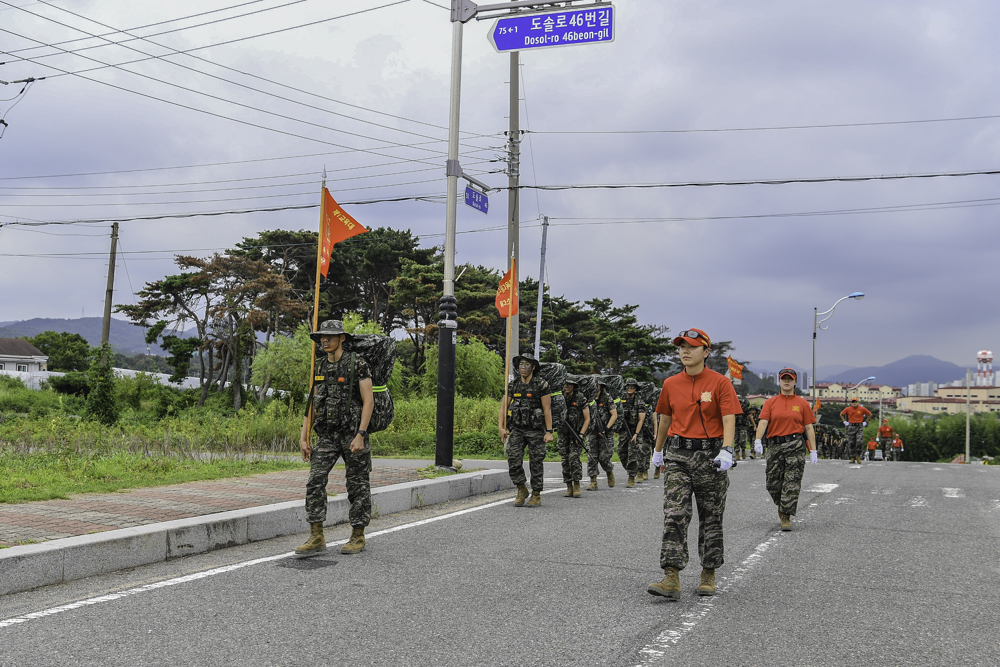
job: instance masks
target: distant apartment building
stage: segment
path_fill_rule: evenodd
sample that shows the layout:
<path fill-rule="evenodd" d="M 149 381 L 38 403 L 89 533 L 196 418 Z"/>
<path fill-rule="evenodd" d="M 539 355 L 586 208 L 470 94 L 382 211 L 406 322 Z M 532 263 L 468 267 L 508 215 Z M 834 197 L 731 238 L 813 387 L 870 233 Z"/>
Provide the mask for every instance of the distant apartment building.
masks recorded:
<path fill-rule="evenodd" d="M 937 387 L 933 396 L 926 397 L 914 396 L 902 398 L 897 402 L 897 408 L 904 411 L 919 412 L 930 414 L 948 414 L 965 413 L 967 404 L 972 413 L 989 412 L 1000 412 L 1000 387 L 994 386 L 973 386 L 967 388 L 963 385 L 952 384 Z"/>
<path fill-rule="evenodd" d="M 881 399 L 882 403 L 893 404 L 901 395 L 901 389 L 890 385 L 863 384 L 855 389 L 852 384 L 828 383 L 818 383 L 816 387 L 818 397 L 822 400 L 847 403 L 851 398 L 856 397 L 863 403 L 878 403 Z"/>
<path fill-rule="evenodd" d="M 935 392 L 939 385 L 933 382 L 926 382 L 922 383 L 909 384 L 905 393 L 909 397 L 927 397 L 934 396 Z"/>

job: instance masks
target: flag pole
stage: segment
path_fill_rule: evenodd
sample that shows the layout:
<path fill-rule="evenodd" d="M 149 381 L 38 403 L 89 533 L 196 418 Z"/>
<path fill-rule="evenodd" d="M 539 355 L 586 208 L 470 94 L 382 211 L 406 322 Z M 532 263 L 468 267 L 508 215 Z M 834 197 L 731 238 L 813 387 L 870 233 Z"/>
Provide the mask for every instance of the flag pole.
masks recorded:
<path fill-rule="evenodd" d="M 509 393 L 508 391 L 510 379 L 510 363 L 511 335 L 513 316 L 511 312 L 513 309 L 513 304 L 514 286 L 517 285 L 516 268 L 516 263 L 512 252 L 509 268 L 512 277 L 511 288 L 511 295 L 508 307 L 507 328 L 505 363 L 504 386 L 504 404 L 506 407 Z M 502 421 L 505 431 L 507 427 L 506 419 L 508 411 L 504 408 Z"/>
<path fill-rule="evenodd" d="M 325 220 L 325 190 L 326 170 L 324 165 L 321 189 L 321 210 L 319 230 L 317 241 L 317 250 L 314 303 L 312 321 L 312 331 L 316 331 L 318 327 L 318 316 L 320 297 L 320 288 L 323 236 L 323 228 Z M 315 341 L 312 347 L 310 367 L 310 385 L 309 396 L 311 397 L 315 380 L 316 348 Z M 310 401 L 309 410 L 309 423 L 312 423 L 313 413 L 313 405 Z"/>

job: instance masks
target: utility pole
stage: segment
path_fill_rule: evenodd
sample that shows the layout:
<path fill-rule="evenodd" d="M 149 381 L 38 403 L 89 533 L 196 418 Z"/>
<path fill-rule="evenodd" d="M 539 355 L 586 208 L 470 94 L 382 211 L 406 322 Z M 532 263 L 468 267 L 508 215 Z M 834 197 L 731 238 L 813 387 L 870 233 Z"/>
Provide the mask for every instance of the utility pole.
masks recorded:
<path fill-rule="evenodd" d="M 967 464 L 971 463 L 970 458 L 970 432 L 971 410 L 971 369 L 967 368 L 966 384 L 967 392 L 967 412 L 965 446 L 965 463 Z"/>
<path fill-rule="evenodd" d="M 520 266 L 519 249 L 519 194 L 520 142 L 519 115 L 519 51 L 510 52 L 510 86 L 508 146 L 509 144 L 508 182 L 508 253 L 512 252 L 516 263 Z M 509 327 L 513 333 L 510 343 L 511 357 L 519 356 L 519 321 L 518 314 L 513 314 Z"/>
<path fill-rule="evenodd" d="M 545 261 L 547 236 L 548 216 L 543 216 L 542 231 L 541 256 L 538 284 L 537 316 L 536 321 L 536 329 L 534 349 L 535 358 L 540 360 L 540 342 L 542 326 Z"/>
<path fill-rule="evenodd" d="M 115 221 L 112 226 L 111 244 L 109 264 L 102 330 L 101 342 L 102 346 L 109 343 L 112 307 L 115 275 L 116 253 L 118 237 L 119 223 Z"/>

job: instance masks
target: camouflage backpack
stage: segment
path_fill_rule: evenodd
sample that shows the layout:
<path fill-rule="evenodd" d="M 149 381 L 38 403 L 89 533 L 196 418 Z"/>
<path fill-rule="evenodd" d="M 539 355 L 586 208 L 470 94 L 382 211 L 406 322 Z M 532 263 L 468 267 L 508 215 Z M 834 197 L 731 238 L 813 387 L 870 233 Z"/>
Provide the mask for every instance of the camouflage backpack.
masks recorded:
<path fill-rule="evenodd" d="M 375 334 L 355 334 L 348 337 L 344 343 L 345 353 L 353 353 L 364 358 L 370 368 L 372 375 L 374 406 L 367 430 L 370 433 L 384 431 L 394 419 L 394 403 L 387 386 L 396 358 L 396 343 L 391 337 Z"/>
<path fill-rule="evenodd" d="M 566 369 L 562 363 L 540 363 L 538 375 L 548 383 L 550 392 L 550 407 L 552 415 L 552 428 L 557 431 L 566 419 L 566 404 L 562 389 L 568 376 Z"/>
<path fill-rule="evenodd" d="M 573 382 L 576 386 L 576 390 L 585 401 L 589 404 L 596 397 L 597 391 L 597 383 L 596 376 L 590 375 L 583 375 L 567 374 L 566 378 L 564 382 Z"/>
<path fill-rule="evenodd" d="M 644 381 L 640 381 L 638 392 L 641 398 L 648 406 L 648 410 L 643 427 L 643 437 L 648 440 L 652 440 L 654 432 L 653 426 L 656 418 L 655 413 L 656 404 L 659 397 L 659 389 L 654 382 Z"/>
<path fill-rule="evenodd" d="M 621 402 L 625 395 L 625 390 L 624 379 L 619 375 L 597 375 L 599 381 L 605 383 L 609 398 L 613 399 L 616 410 L 620 408 Z M 619 416 L 612 428 L 612 432 L 622 432 L 625 428 L 625 420 Z"/>

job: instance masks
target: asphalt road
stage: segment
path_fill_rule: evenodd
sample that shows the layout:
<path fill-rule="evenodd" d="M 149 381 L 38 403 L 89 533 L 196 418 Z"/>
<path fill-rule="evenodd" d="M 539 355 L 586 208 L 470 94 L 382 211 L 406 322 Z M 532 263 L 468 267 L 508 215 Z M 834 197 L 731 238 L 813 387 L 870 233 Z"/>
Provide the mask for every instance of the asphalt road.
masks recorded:
<path fill-rule="evenodd" d="M 747 460 L 732 472 L 725 526 L 727 563 L 719 571 L 719 595 L 698 599 L 695 590 L 700 569 L 696 555 L 682 575 L 683 599 L 672 603 L 646 594 L 646 584 L 660 579 L 658 552 L 662 518 L 662 485 L 653 482 L 631 489 L 605 487 L 580 499 L 563 498 L 557 471 L 540 508 L 513 508 L 511 492 L 397 514 L 372 522 L 368 550 L 359 556 L 341 556 L 336 549 L 312 560 L 296 561 L 286 556 L 304 537 L 277 539 L 0 598 L 0 665 L 638 665 L 1000 665 L 998 587 L 1000 539 L 1000 467 L 954 465 L 826 462 L 807 466 L 804 490 L 792 533 L 779 533 L 776 511 L 764 489 L 764 464 Z M 346 540 L 348 528 L 328 532 L 328 541 Z M 696 528 L 690 533 L 696 554 Z"/>

